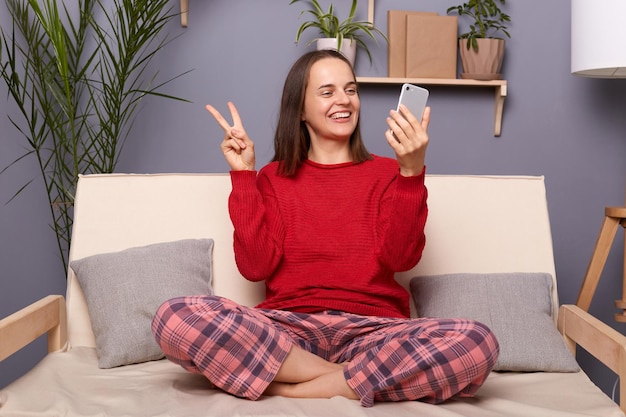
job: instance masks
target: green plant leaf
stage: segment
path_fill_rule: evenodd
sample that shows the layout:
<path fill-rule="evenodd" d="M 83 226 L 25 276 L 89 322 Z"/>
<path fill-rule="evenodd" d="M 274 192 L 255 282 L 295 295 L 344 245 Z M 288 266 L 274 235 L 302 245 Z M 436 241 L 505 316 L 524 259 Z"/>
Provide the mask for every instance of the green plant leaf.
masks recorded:
<path fill-rule="evenodd" d="M 469 23 L 469 29 L 465 32 L 459 33 L 459 39 L 468 39 L 467 48 L 471 46 L 476 50 L 478 49 L 476 38 L 496 38 L 498 33 L 502 33 L 509 38 L 511 37 L 507 26 L 511 21 L 510 16 L 501 10 L 498 4 L 505 5 L 505 0 L 470 0 L 460 5 L 452 6 L 447 9 L 447 14 L 458 14 L 460 18 L 465 18 Z"/>
<path fill-rule="evenodd" d="M 18 111 L 18 116 L 8 116 L 11 123 L 26 141 L 25 152 L 1 171 L 3 175 L 8 169 L 26 158 L 34 157 L 38 164 L 50 206 L 51 228 L 56 234 L 60 257 L 66 270 L 71 233 L 74 192 L 79 174 L 113 172 L 125 142 L 134 124 L 139 103 L 146 96 L 188 101 L 159 91 L 176 76 L 163 82 L 158 82 L 158 71 L 152 72 L 150 62 L 171 39 L 162 33 L 164 27 L 178 15 L 172 11 L 168 0 L 77 0 L 78 16 L 69 12 L 63 0 L 5 0 L 12 19 L 11 33 L 1 28 L 0 57 L 0 74 Z M 11 199 L 16 198 L 33 180 L 28 180 Z"/>

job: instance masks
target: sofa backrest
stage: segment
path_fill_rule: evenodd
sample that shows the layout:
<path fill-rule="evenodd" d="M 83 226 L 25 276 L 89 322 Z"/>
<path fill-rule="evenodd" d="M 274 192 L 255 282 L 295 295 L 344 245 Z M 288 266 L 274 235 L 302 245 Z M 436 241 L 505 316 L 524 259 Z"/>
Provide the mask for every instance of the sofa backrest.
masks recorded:
<path fill-rule="evenodd" d="M 238 272 L 233 255 L 233 228 L 227 211 L 227 202 L 231 187 L 229 174 L 100 174 L 80 176 L 76 193 L 70 261 L 99 253 L 113 252 L 132 247 L 187 238 L 212 238 L 215 242 L 213 253 L 213 285 L 216 293 L 247 305 L 256 305 L 264 296 L 264 284 L 247 282 Z M 429 175 L 426 180 L 429 193 L 429 217 L 426 228 L 427 244 L 421 261 L 414 269 L 397 275 L 398 281 L 408 288 L 412 276 L 465 272 L 545 272 L 555 276 L 552 242 L 543 177 L 438 175 Z M 84 297 L 75 276 L 70 268 L 67 287 L 68 335 L 71 346 L 96 346 Z M 553 306 L 558 306 L 556 281 L 553 286 Z"/>

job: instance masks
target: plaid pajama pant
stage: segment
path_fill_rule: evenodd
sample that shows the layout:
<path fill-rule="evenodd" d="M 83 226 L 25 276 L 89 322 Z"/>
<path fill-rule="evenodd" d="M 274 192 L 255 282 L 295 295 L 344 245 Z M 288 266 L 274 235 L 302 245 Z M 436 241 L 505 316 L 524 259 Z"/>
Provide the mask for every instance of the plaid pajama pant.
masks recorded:
<path fill-rule="evenodd" d="M 420 400 L 431 403 L 438 403 L 454 396 L 472 396 L 484 382 L 496 362 L 499 349 L 497 340 L 487 327 L 472 320 L 419 318 L 405 319 L 366 316 L 334 311 L 310 314 L 245 307 L 219 296 L 177 297 L 161 305 L 153 320 L 152 329 L 156 339 L 168 359 L 190 372 L 202 374 L 217 387 L 233 395 L 254 400 L 260 397 L 272 381 L 293 345 L 298 346 L 333 363 L 345 363 L 344 375 L 350 387 L 357 393 L 363 406 L 370 407 L 376 401 Z"/>

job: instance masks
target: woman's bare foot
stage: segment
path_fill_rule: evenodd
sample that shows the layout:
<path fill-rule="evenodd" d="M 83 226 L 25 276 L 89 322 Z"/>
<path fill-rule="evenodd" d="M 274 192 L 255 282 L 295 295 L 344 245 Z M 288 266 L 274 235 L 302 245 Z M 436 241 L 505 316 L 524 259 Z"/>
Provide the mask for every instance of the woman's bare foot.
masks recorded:
<path fill-rule="evenodd" d="M 265 395 L 273 395 L 296 398 L 331 398 L 335 396 L 342 396 L 346 398 L 358 400 L 358 396 L 348 385 L 344 377 L 343 370 L 327 373 L 308 381 L 298 383 L 272 382 L 265 391 Z"/>
<path fill-rule="evenodd" d="M 270 384 L 264 393 L 268 395 L 302 398 L 330 398 L 334 396 L 342 396 L 352 399 L 359 398 L 347 383 L 343 374 L 343 368 L 345 364 L 340 364 L 329 362 L 296 346 L 293 346 L 275 377 L 274 381 Z"/>

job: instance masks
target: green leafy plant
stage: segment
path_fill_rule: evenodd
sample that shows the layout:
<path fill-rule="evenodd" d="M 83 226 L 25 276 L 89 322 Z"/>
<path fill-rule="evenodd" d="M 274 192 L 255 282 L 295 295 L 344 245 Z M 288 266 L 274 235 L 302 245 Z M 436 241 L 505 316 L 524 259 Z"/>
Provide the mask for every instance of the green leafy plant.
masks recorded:
<path fill-rule="evenodd" d="M 4 0 L 12 19 L 11 32 L 2 28 L 0 44 L 3 50 L 0 67 L 1 75 L 18 110 L 16 115 L 9 115 L 10 121 L 26 140 L 25 153 L 2 170 L 0 174 L 24 158 L 35 156 L 48 197 L 54 230 L 63 265 L 67 272 L 67 255 L 70 247 L 74 194 L 79 174 L 113 172 L 133 123 L 141 100 L 148 95 L 182 100 L 159 92 L 162 86 L 183 74 L 161 83 L 156 82 L 158 71 L 149 69 L 152 58 L 173 39 L 160 35 L 168 22 L 177 16 L 168 7 L 169 0 L 76 0 L 73 13 L 59 0 Z M 17 191 L 11 200 L 32 182 L 33 178 Z"/>
<path fill-rule="evenodd" d="M 308 13 L 312 15 L 313 19 L 305 22 L 299 27 L 296 37 L 296 44 L 300 41 L 301 36 L 304 31 L 309 28 L 316 28 L 323 37 L 337 39 L 337 49 L 341 50 L 341 46 L 344 39 L 351 39 L 357 42 L 357 45 L 363 48 L 367 54 L 371 64 L 372 58 L 368 45 L 364 41 L 366 36 L 377 42 L 375 34 L 379 34 L 385 41 L 388 41 L 387 36 L 370 22 L 366 21 L 355 21 L 355 17 L 358 1 L 353 0 L 348 17 L 341 21 L 335 14 L 335 10 L 333 4 L 330 5 L 328 11 L 324 12 L 317 0 L 307 0 L 310 4 L 311 8 L 302 12 L 301 14 Z M 302 0 L 292 0 L 291 5 Z M 306 44 L 310 45 L 315 39 Z"/>
<path fill-rule="evenodd" d="M 508 25 L 511 21 L 510 16 L 500 10 L 498 3 L 504 5 L 506 0 L 470 0 L 460 5 L 447 8 L 447 14 L 456 13 L 461 17 L 466 16 L 472 20 L 469 26 L 469 30 L 458 37 L 462 39 L 467 39 L 466 46 L 468 50 L 471 46 L 477 52 L 478 50 L 477 38 L 497 38 L 496 33 L 501 32 L 509 38 Z"/>

